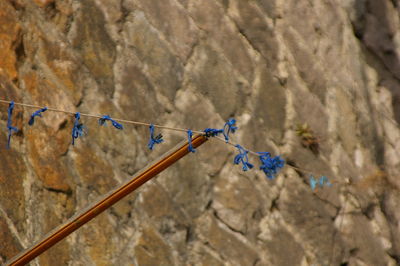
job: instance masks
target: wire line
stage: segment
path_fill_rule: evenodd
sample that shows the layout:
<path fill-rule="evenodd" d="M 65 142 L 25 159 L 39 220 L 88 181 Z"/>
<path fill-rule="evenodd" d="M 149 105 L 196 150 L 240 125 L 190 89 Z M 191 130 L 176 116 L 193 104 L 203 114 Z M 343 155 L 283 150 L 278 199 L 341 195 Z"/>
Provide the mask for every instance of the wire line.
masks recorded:
<path fill-rule="evenodd" d="M 112 118 L 116 121 L 127 124 L 143 126 L 149 126 L 152 124 L 150 123 L 136 121 L 117 118 Z M 156 128 L 174 131 L 181 132 L 187 132 L 188 129 L 172 127 L 167 126 L 163 125 L 158 125 L 154 124 L 152 125 Z M 42 106 L 32 104 L 14 102 L 15 105 L 33 109 L 39 109 L 44 107 Z M 49 111 L 62 113 L 74 116 L 75 112 L 63 110 L 51 107 L 47 107 L 48 112 Z M 213 137 L 213 138 L 224 143 L 234 147 L 238 144 L 231 141 L 226 141 L 224 137 L 218 136 Z M 91 118 L 101 119 L 104 116 L 100 115 L 97 115 L 84 113 L 80 113 L 80 116 Z M 304 169 L 287 164 L 286 165 L 292 168 L 300 171 L 306 174 L 312 174 L 312 172 Z M 192 130 L 193 134 L 194 133 L 205 135 L 204 131 Z M 246 150 L 251 154 L 256 156 L 260 156 L 258 153 L 247 149 Z M 12 102 L 0 99 L 0 103 L 9 104 Z"/>

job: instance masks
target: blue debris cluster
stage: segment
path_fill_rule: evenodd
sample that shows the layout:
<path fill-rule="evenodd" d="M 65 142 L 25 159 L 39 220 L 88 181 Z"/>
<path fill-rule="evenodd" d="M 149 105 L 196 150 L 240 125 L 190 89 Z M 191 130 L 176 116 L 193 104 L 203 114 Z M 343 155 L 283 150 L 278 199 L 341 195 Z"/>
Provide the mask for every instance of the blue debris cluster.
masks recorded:
<path fill-rule="evenodd" d="M 320 188 L 323 188 L 325 186 L 329 187 L 333 185 L 329 182 L 329 180 L 326 176 L 322 176 L 318 179 L 314 178 L 314 176 L 312 175 L 310 175 L 310 186 L 313 191 L 316 189 L 316 188 L 318 184 Z"/>

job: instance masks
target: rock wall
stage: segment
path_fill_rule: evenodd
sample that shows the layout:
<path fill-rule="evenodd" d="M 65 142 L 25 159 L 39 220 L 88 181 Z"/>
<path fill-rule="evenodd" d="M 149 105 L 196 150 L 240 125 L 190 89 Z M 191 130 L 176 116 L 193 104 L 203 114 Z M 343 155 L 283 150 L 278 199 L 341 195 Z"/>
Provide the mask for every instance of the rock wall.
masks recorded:
<path fill-rule="evenodd" d="M 322 0 L 300 1 L 262 0 L 0 0 L 0 99 L 51 106 L 61 109 L 202 130 L 207 127 L 220 127 L 230 117 L 237 118 L 239 130 L 233 139 L 251 150 L 282 154 L 288 164 L 308 171 L 286 167 L 275 180 L 269 180 L 258 170 L 242 172 L 240 167 L 232 164 L 235 148 L 216 141 L 209 142 L 151 181 L 32 262 L 32 265 L 394 265 L 400 264 L 400 192 L 400 146 L 400 60 L 399 0 Z M 11 150 L 6 150 L 7 104 L 0 107 L 0 264 L 5 262 L 101 195 L 107 192 L 187 136 L 180 133 L 163 131 L 166 141 L 151 152 L 147 149 L 148 131 L 146 127 L 127 126 L 121 133 L 111 127 L 99 128 L 95 119 L 82 118 L 90 132 L 72 148 L 70 136 L 73 117 L 48 111 L 32 128 L 26 124 L 31 110 L 15 107 L 14 124 L 21 130 L 12 137 Z M 314 132 L 317 147 L 310 150 L 296 133 L 297 123 L 307 123 Z M 334 186 L 312 191 L 309 186 L 309 172 L 329 177 Z"/>

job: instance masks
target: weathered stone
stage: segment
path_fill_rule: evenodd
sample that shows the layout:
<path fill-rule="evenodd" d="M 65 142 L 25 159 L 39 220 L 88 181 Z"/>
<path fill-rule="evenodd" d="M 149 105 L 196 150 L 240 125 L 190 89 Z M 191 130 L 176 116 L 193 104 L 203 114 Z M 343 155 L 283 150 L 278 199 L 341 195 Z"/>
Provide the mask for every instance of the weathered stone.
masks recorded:
<path fill-rule="evenodd" d="M 279 141 L 282 137 L 282 133 L 284 128 L 286 115 L 286 104 L 285 89 L 279 84 L 278 80 L 274 78 L 270 72 L 266 71 L 261 71 L 260 82 L 257 88 L 259 91 L 256 103 L 254 105 L 254 114 L 257 119 L 251 122 L 256 123 L 256 127 L 261 124 L 268 124 L 268 133 L 274 140 Z"/>
<path fill-rule="evenodd" d="M 192 265 L 204 266 L 208 265 L 223 266 L 224 262 L 216 255 L 211 251 L 209 247 L 206 246 L 199 243 L 196 243 L 196 244 L 193 249 L 194 249 L 194 253 Z"/>
<path fill-rule="evenodd" d="M 47 233 L 52 231 L 73 214 L 70 207 L 66 207 L 71 203 L 67 202 L 70 201 L 70 195 L 66 195 L 65 193 L 55 193 L 52 190 L 43 192 L 44 197 L 48 200 L 49 204 L 47 204 L 41 208 L 42 210 L 38 214 L 46 218 L 40 225 L 43 234 L 39 237 L 44 237 Z M 65 240 L 60 242 L 39 257 L 40 265 L 67 264 L 70 259 L 71 255 L 71 245 Z"/>
<path fill-rule="evenodd" d="M 398 57 L 399 57 L 398 38 L 394 38 L 397 33 L 396 30 L 399 25 L 398 10 L 396 13 L 395 7 L 391 1 L 384 1 L 382 2 L 374 0 L 366 1 L 368 5 L 364 14 L 362 29 L 358 33 L 365 45 L 373 51 L 376 55 L 380 57 L 391 73 L 393 73 L 398 79 L 400 76 L 400 64 Z"/>
<path fill-rule="evenodd" d="M 390 254 L 398 254 L 400 250 L 400 237 L 399 239 L 400 234 L 399 230 L 397 228 L 399 217 L 399 213 L 395 210 L 397 210 L 397 207 L 400 202 L 400 196 L 396 193 L 391 193 L 386 189 L 386 193 L 382 194 L 384 195 L 384 202 L 383 200 L 384 207 L 383 211 L 389 224 L 390 233 L 391 237 L 392 245 L 389 251 L 387 252 Z"/>
<path fill-rule="evenodd" d="M 20 92 L 16 86 L 12 83 L 12 81 L 5 71 L 1 68 L 0 69 L 0 97 L 2 97 L 2 99 L 12 99 L 16 102 L 20 100 Z M 2 116 L 1 116 L 4 120 L 7 119 L 7 114 L 6 112 L 2 112 Z M 15 109 L 15 117 L 17 112 L 20 113 L 20 109 Z M 2 107 L 7 110 L 7 105 L 4 104 Z M 17 119 L 20 120 L 20 119 L 21 118 Z"/>
<path fill-rule="evenodd" d="M 234 116 L 240 129 L 231 136 L 232 145 L 239 144 L 253 151 L 269 151 L 274 156 L 282 153 L 287 165 L 273 181 L 266 178 L 257 155 L 249 153 L 249 162 L 255 165 L 252 171 L 242 172 L 241 165 L 231 165 L 238 149 L 213 138 L 138 190 L 127 197 L 38 258 L 39 265 L 312 265 L 395 265 L 400 263 L 399 196 L 398 190 L 400 134 L 395 118 L 400 121 L 398 66 L 399 39 L 399 5 L 389 0 L 342 1 L 212 0 L 126 0 L 122 1 L 94 0 L 87 1 L 57 0 L 11 1 L 0 1 L 0 99 L 65 110 L 190 129 L 222 128 L 227 119 Z M 33 243 L 74 214 L 131 176 L 179 142 L 188 140 L 186 133 L 156 128 L 156 134 L 162 133 L 165 141 L 150 151 L 146 146 L 149 139 L 149 128 L 125 123 L 122 131 L 110 125 L 100 127 L 96 118 L 83 116 L 81 120 L 89 133 L 71 145 L 72 115 L 47 110 L 30 128 L 26 123 L 35 108 L 15 106 L 12 124 L 21 130 L 12 136 L 11 150 L 4 149 L 7 138 L 7 104 L 0 103 L 0 238 L 6 245 L 0 245 L 0 265 L 25 246 Z M 314 153 L 302 145 L 302 139 L 296 135 L 296 125 L 306 122 L 318 137 L 320 152 Z M 333 186 L 310 190 L 309 175 L 328 177 Z"/>
<path fill-rule="evenodd" d="M 2 240 L 2 244 L 0 247 L 0 262 L 5 263 L 6 260 L 10 259 L 14 256 L 18 254 L 22 249 L 21 245 L 13 234 L 10 230 L 5 220 L 1 216 L 0 219 L 0 239 Z"/>
<path fill-rule="evenodd" d="M 240 32 L 247 40 L 251 46 L 265 58 L 270 68 L 274 69 L 276 65 L 278 45 L 276 34 L 273 29 L 271 24 L 267 22 L 265 14 L 258 8 L 250 3 L 248 3 L 238 0 L 236 0 L 231 2 L 232 8 L 227 12 L 232 16 L 238 27 Z"/>
<path fill-rule="evenodd" d="M 192 156 L 188 156 L 188 157 L 174 165 L 173 167 L 161 175 L 160 178 L 164 185 L 176 204 L 179 204 L 185 211 L 188 214 L 192 217 L 197 217 L 204 211 L 210 199 L 210 192 L 207 188 L 209 183 L 209 178 L 206 174 L 202 166 L 194 162 L 196 159 Z"/>
<path fill-rule="evenodd" d="M 20 25 L 17 19 L 17 14 L 11 4 L 7 1 L 1 1 L 0 4 L 0 66 L 5 72 L 8 77 L 12 80 L 17 79 L 17 71 L 16 67 L 17 61 L 17 56 L 15 50 L 20 43 Z"/>
<path fill-rule="evenodd" d="M 23 183 L 27 175 L 27 171 L 22 154 L 14 149 L 6 150 L 7 136 L 0 131 L 0 148 L 1 152 L 0 169 L 0 188 L 1 194 L 0 201 L 0 205 L 13 222 L 16 224 L 18 229 L 21 230 L 25 224 L 25 199 Z"/>
<path fill-rule="evenodd" d="M 168 40 L 170 44 L 174 49 L 174 53 L 184 62 L 191 52 L 193 44 L 197 41 L 197 29 L 189 16 L 184 9 L 173 0 L 158 1 L 156 0 L 133 0 L 142 10 L 146 15 L 154 26 L 163 33 L 164 37 Z"/>
<path fill-rule="evenodd" d="M 28 141 L 29 158 L 33 168 L 38 177 L 43 183 L 43 187 L 53 190 L 69 193 L 71 192 L 71 188 L 68 182 L 68 168 L 60 160 L 60 156 L 66 153 L 70 142 L 70 135 L 66 130 L 56 131 L 47 130 L 38 132 L 38 129 L 27 131 L 26 137 Z"/>
<path fill-rule="evenodd" d="M 304 249 L 301 244 L 296 241 L 291 233 L 287 231 L 283 224 L 267 221 L 271 223 L 266 226 L 266 232 L 261 232 L 266 236 L 260 235 L 260 238 L 265 244 L 266 249 L 270 250 L 268 257 L 271 265 L 284 265 L 288 264 L 293 265 L 301 265 L 303 259 L 305 255 L 304 253 Z M 270 216 L 264 218 L 267 220 L 274 219 Z"/>
<path fill-rule="evenodd" d="M 170 199 L 168 194 L 157 186 L 153 184 L 149 184 L 144 190 L 141 194 L 142 199 L 138 207 L 143 208 L 143 211 L 147 213 L 148 216 L 157 219 L 162 218 L 168 216 L 178 218 L 180 217 L 176 215 L 176 211 Z"/>
<path fill-rule="evenodd" d="M 297 32 L 288 28 L 285 34 L 285 37 L 287 45 L 295 58 L 296 66 L 298 72 L 300 76 L 306 83 L 310 91 L 318 96 L 321 102 L 325 102 L 325 97 L 327 82 L 323 73 L 321 66 L 318 66 L 318 61 L 314 60 L 316 59 L 308 49 L 307 45 L 300 37 Z M 312 74 L 310 73 L 319 73 L 317 74 Z"/>
<path fill-rule="evenodd" d="M 213 199 L 212 206 L 216 211 L 216 215 L 233 230 L 241 232 L 245 234 L 251 230 L 251 223 L 254 218 L 253 215 L 255 210 L 259 208 L 258 203 L 258 194 L 255 188 L 247 178 L 233 174 L 227 174 L 233 172 L 231 167 L 222 170 L 222 173 L 226 173 L 226 178 L 219 178 L 216 182 L 213 193 Z M 236 195 L 248 195 L 245 197 L 239 197 Z"/>
<path fill-rule="evenodd" d="M 194 65 L 189 78 L 189 82 L 188 86 L 200 92 L 211 100 L 214 105 L 217 112 L 221 115 L 224 120 L 234 115 L 235 111 L 239 109 L 243 106 L 242 97 L 239 96 L 245 96 L 245 89 L 241 86 L 245 87 L 247 85 L 241 83 L 239 79 L 236 78 L 234 71 L 225 58 L 211 47 L 207 45 L 201 45 L 196 50 L 192 58 Z"/>
<path fill-rule="evenodd" d="M 203 242 L 207 243 L 223 257 L 227 261 L 231 263 L 236 263 L 239 265 L 254 265 L 259 259 L 257 253 L 249 246 L 244 243 L 232 234 L 221 227 L 215 218 L 208 214 L 204 214 L 203 216 L 199 218 L 198 225 L 198 232 Z M 235 249 L 231 248 L 235 246 Z M 236 251 L 240 250 L 240 252 Z"/>
<path fill-rule="evenodd" d="M 81 2 L 80 14 L 77 20 L 78 27 L 77 31 L 78 31 L 73 41 L 74 48 L 78 50 L 83 60 L 83 62 L 96 80 L 102 92 L 109 97 L 112 96 L 114 90 L 114 86 L 113 82 L 114 78 L 112 65 L 115 59 L 115 43 L 112 41 L 104 27 L 104 16 L 92 0 Z"/>
<path fill-rule="evenodd" d="M 114 180 L 114 174 L 111 165 L 106 161 L 99 157 L 93 149 L 85 143 L 81 143 L 77 148 L 76 152 L 75 165 L 82 182 L 84 184 L 89 188 L 101 194 L 104 194 L 112 189 L 117 184 Z"/>
<path fill-rule="evenodd" d="M 88 247 L 85 251 L 95 265 L 107 265 L 111 260 L 115 251 L 114 246 L 113 240 L 110 236 L 116 233 L 116 229 L 111 226 L 109 218 L 108 220 L 107 214 L 103 213 L 95 218 L 92 222 L 92 226 L 87 226 L 81 230 L 81 234 L 84 245 Z M 103 247 L 107 247 L 106 249 Z"/>
<path fill-rule="evenodd" d="M 74 109 L 73 100 L 69 98 L 67 94 L 61 89 L 55 89 L 55 84 L 47 79 L 42 79 L 37 73 L 33 71 L 29 71 L 20 76 L 23 81 L 25 89 L 29 92 L 31 98 L 36 104 L 44 106 L 56 106 L 61 109 L 66 110 L 71 110 Z M 59 131 L 66 130 L 65 128 L 68 117 L 66 114 L 62 113 L 50 112 L 46 112 L 43 118 L 39 118 L 40 123 L 44 123 L 46 127 L 51 128 L 53 132 Z M 57 143 L 61 145 L 60 153 L 63 154 L 67 151 L 69 144 L 64 136 L 55 135 Z M 57 90 L 57 93 L 52 94 L 42 93 L 48 90 Z M 76 96 L 80 97 L 78 92 Z M 36 126 L 39 123 L 35 123 Z"/>
<path fill-rule="evenodd" d="M 301 235 L 301 241 L 305 241 L 314 248 L 318 248 L 318 253 L 314 253 L 315 261 L 321 264 L 326 264 L 331 259 L 337 260 L 339 258 L 335 257 L 331 258 L 332 246 L 332 241 L 327 241 L 327 237 L 331 237 L 335 234 L 334 229 L 328 224 L 332 223 L 332 216 L 336 213 L 328 206 L 324 205 L 320 199 L 313 197 L 309 188 L 304 186 L 298 178 L 292 176 L 286 181 L 285 188 L 281 193 L 279 199 L 277 202 L 277 208 L 280 212 L 290 231 L 294 234 Z M 338 256 L 341 252 L 342 244 L 340 244 L 342 240 L 338 237 L 335 239 L 337 250 L 334 256 Z"/>
<path fill-rule="evenodd" d="M 139 265 L 173 265 L 174 263 L 172 252 L 170 248 L 154 230 L 150 227 L 145 227 L 142 231 L 136 247 L 135 248 L 135 253 L 136 263 Z"/>
<path fill-rule="evenodd" d="M 54 3 L 56 1 L 54 0 L 34 0 L 34 1 L 38 6 L 42 8 Z"/>
<path fill-rule="evenodd" d="M 127 44 L 133 47 L 138 57 L 144 65 L 144 68 L 148 74 L 147 77 L 153 84 L 157 86 L 159 91 L 165 95 L 169 100 L 173 100 L 177 89 L 181 86 L 183 71 L 183 67 L 181 61 L 174 55 L 171 52 L 167 45 L 148 21 L 144 13 L 136 11 L 127 18 L 127 22 L 125 23 L 126 39 Z"/>
<path fill-rule="evenodd" d="M 197 25 L 202 29 L 207 31 L 210 35 L 211 43 L 216 43 L 215 46 L 220 48 L 223 53 L 227 58 L 235 69 L 237 69 L 240 73 L 246 77 L 249 82 L 253 81 L 254 71 L 253 60 L 249 52 L 250 48 L 245 45 L 245 38 L 238 38 L 239 33 L 234 24 L 225 14 L 223 8 L 217 3 L 213 1 L 208 1 L 202 2 L 196 1 L 192 1 L 189 11 L 190 11 Z"/>
<path fill-rule="evenodd" d="M 74 103 L 79 102 L 82 96 L 81 87 L 79 84 L 76 84 L 76 80 L 78 80 L 79 71 L 82 71 L 80 64 L 73 59 L 66 49 L 62 48 L 62 44 L 43 39 L 40 46 L 44 57 L 46 61 L 46 65 L 54 76 L 55 77 L 50 80 L 54 82 L 51 87 L 58 87 L 69 95 L 74 99 Z M 100 60 L 96 58 L 95 60 Z"/>
<path fill-rule="evenodd" d="M 348 217 L 344 217 L 347 229 L 352 229 L 344 232 L 344 234 L 349 246 L 353 247 L 354 253 L 353 255 L 357 258 L 357 257 L 362 261 L 370 263 L 374 265 L 388 265 L 389 259 L 385 258 L 384 251 L 382 247 L 382 244 L 372 232 L 373 230 L 366 217 L 361 215 L 351 215 Z"/>
<path fill-rule="evenodd" d="M 282 18 L 283 14 L 282 13 L 282 7 L 279 2 L 280 1 L 272 0 L 274 1 L 266 0 L 260 0 L 256 2 L 263 10 L 266 13 L 268 17 L 275 19 L 280 18 Z"/>
<path fill-rule="evenodd" d="M 125 70 L 123 71 L 121 84 L 122 88 L 119 92 L 119 104 L 124 111 L 127 117 L 140 117 L 144 121 L 152 120 L 159 115 L 163 113 L 163 109 L 162 109 L 160 104 L 157 104 L 156 91 L 152 84 L 149 80 L 136 65 L 127 65 Z M 147 104 L 143 105 L 143 102 L 152 102 L 155 104 Z M 153 121 L 153 123 L 157 123 L 157 121 Z M 140 108 L 136 107 L 140 106 Z"/>

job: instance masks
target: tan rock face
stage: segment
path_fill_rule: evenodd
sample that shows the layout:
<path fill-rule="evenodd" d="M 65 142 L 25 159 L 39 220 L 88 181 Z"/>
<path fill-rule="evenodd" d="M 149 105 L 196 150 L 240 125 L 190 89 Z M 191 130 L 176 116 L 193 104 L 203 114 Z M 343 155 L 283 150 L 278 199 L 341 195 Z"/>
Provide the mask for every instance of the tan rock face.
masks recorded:
<path fill-rule="evenodd" d="M 275 180 L 269 180 L 259 169 L 259 158 L 249 155 L 254 170 L 244 172 L 232 162 L 237 149 L 220 142 L 211 140 L 173 166 L 36 259 L 32 265 L 376 265 L 400 265 L 399 195 L 400 151 L 399 7 L 396 1 L 384 0 L 347 1 L 207 0 L 127 0 L 123 1 L 93 0 L 26 0 L 0 1 L 0 99 L 52 107 L 62 110 L 92 114 L 192 129 L 221 128 L 229 117 L 236 117 L 239 129 L 232 137 L 233 141 L 255 151 L 270 151 L 273 155 L 282 154 L 288 165 Z M 108 125 L 99 127 L 97 119 L 84 116 L 81 120 L 87 132 L 71 146 L 73 115 L 47 111 L 30 127 L 27 122 L 33 109 L 15 106 L 12 124 L 20 130 L 12 136 L 10 151 L 5 149 L 7 138 L 7 104 L 0 105 L 0 265 L 41 238 L 68 218 L 115 187 L 180 141 L 187 138 L 186 133 L 155 129 L 163 134 L 165 142 L 148 151 L 149 128 L 125 124 L 123 132 Z M 319 147 L 318 154 L 306 148 L 295 130 L 305 122 L 310 128 Z M 316 177 L 327 175 L 333 186 L 312 191 L 308 185 L 311 172 Z"/>
<path fill-rule="evenodd" d="M 149 228 L 144 228 L 141 236 L 138 241 L 136 248 L 135 246 L 136 262 L 140 265 L 155 265 L 153 264 L 162 265 L 173 265 L 172 251 L 159 235 L 153 229 Z"/>
<path fill-rule="evenodd" d="M 74 48 L 78 51 L 83 63 L 95 78 L 98 82 L 100 88 L 107 96 L 111 96 L 114 88 L 113 81 L 113 70 L 112 66 L 115 58 L 115 45 L 108 35 L 104 26 L 105 23 L 104 16 L 94 3 L 91 1 L 82 1 L 81 11 L 77 20 L 77 31 L 76 36 L 73 41 Z"/>

